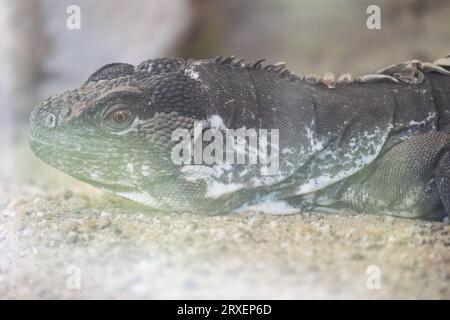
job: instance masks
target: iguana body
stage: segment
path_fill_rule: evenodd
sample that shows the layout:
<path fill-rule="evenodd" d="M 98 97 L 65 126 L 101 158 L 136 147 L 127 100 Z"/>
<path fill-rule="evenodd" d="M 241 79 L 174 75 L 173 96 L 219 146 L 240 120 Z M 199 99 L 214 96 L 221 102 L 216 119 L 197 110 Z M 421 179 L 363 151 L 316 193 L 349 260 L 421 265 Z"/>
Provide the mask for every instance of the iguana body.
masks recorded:
<path fill-rule="evenodd" d="M 301 78 L 287 71 L 282 64 L 263 67 L 261 63 L 245 64 L 232 58 L 203 60 L 181 59 L 156 59 L 145 61 L 136 67 L 126 64 L 109 64 L 96 72 L 79 88 L 48 99 L 36 108 L 31 117 L 31 148 L 47 163 L 79 179 L 160 210 L 218 213 L 250 209 L 267 211 L 274 208 L 285 213 L 312 210 L 334 211 L 345 208 L 374 213 L 413 217 L 431 218 L 450 211 L 450 77 L 445 65 L 424 64 L 417 62 L 391 66 L 375 74 L 354 79 L 350 75 L 340 76 L 337 84 L 331 74 L 321 79 L 312 76 Z M 174 130 L 181 128 L 192 130 L 196 121 L 204 121 L 204 128 L 223 129 L 279 129 L 279 166 L 279 170 L 271 176 L 261 175 L 260 165 L 208 164 L 179 165 L 171 162 L 171 152 L 176 142 L 170 140 Z"/>

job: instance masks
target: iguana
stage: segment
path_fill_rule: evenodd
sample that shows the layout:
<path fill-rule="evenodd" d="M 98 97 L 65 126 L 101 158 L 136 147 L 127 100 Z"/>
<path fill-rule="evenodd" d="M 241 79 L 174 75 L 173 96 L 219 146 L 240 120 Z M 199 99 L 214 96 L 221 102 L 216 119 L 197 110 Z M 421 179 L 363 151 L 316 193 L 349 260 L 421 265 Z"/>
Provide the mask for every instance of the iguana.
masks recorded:
<path fill-rule="evenodd" d="M 35 154 L 48 164 L 80 180 L 159 210 L 216 214 L 253 210 L 288 214 L 308 210 L 332 212 L 350 208 L 356 211 L 427 219 L 441 217 L 450 212 L 450 73 L 449 56 L 430 64 L 415 60 L 390 66 L 360 77 L 345 74 L 337 78 L 328 72 L 323 78 L 312 75 L 301 77 L 289 71 L 283 63 L 264 65 L 263 60 L 248 64 L 234 57 L 203 59 L 162 58 L 147 60 L 136 66 L 124 63 L 109 63 L 93 73 L 81 87 L 44 100 L 31 114 L 30 145 Z M 180 141 L 173 140 L 173 133 L 180 128 L 192 133 L 196 123 L 201 123 L 201 131 L 213 128 L 222 132 L 231 129 L 278 130 L 278 145 L 269 148 L 279 154 L 278 171 L 271 175 L 264 175 L 261 170 L 262 164 L 208 163 L 175 164 L 172 157 L 174 148 Z M 193 141 L 207 142 L 197 134 Z"/>

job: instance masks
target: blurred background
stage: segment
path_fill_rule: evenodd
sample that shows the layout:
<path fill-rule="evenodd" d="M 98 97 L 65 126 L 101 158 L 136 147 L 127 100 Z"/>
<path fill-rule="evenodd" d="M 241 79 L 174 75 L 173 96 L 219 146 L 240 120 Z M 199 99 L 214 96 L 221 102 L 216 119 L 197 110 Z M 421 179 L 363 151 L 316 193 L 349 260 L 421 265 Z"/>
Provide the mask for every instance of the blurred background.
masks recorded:
<path fill-rule="evenodd" d="M 32 154 L 28 147 L 28 116 L 35 105 L 48 96 L 77 87 L 93 72 L 107 63 L 122 62 L 137 64 L 146 59 L 168 56 L 202 58 L 218 55 L 232 55 L 252 61 L 264 58 L 271 62 L 286 61 L 291 71 L 301 75 L 312 73 L 320 75 L 326 72 L 364 74 L 393 63 L 413 59 L 433 61 L 450 53 L 450 0 L 135 0 L 131 1 L 113 0 L 0 0 L 0 298 L 118 298 L 216 298 L 331 298 L 450 298 L 450 227 L 441 224 L 363 215 L 353 216 L 305 214 L 288 217 L 253 215 L 208 218 L 191 215 L 150 217 L 141 209 L 131 213 L 120 209 L 115 200 L 106 200 L 101 192 L 77 181 L 45 165 Z M 383 290 L 369 291 L 366 287 L 366 267 L 373 263 L 383 269 Z M 70 264 L 81 267 L 88 280 L 83 280 L 83 290 L 72 290 L 66 284 Z M 378 5 L 381 9 L 381 30 L 369 30 L 366 26 L 368 5 Z M 69 5 L 78 5 L 81 11 L 81 29 L 66 28 Z"/>

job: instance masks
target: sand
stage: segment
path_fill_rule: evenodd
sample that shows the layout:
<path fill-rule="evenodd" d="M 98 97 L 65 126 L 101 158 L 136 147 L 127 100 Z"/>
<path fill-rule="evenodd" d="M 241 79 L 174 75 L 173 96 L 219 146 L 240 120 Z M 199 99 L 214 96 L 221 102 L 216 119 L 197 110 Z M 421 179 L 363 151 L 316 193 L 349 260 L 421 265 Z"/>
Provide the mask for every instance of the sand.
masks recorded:
<path fill-rule="evenodd" d="M 447 219 L 442 222 L 421 221 L 366 214 L 343 213 L 338 214 L 305 213 L 287 216 L 270 215 L 253 212 L 220 216 L 204 216 L 192 214 L 161 214 L 102 192 L 68 178 L 62 183 L 50 183 L 46 181 L 31 181 L 19 184 L 3 181 L 0 187 L 0 297 L 8 299 L 33 298 L 45 299 L 100 298 L 150 299 L 163 298 L 246 298 L 297 299 L 301 298 L 410 299 L 418 298 L 435 299 L 450 299 L 450 226 Z"/>

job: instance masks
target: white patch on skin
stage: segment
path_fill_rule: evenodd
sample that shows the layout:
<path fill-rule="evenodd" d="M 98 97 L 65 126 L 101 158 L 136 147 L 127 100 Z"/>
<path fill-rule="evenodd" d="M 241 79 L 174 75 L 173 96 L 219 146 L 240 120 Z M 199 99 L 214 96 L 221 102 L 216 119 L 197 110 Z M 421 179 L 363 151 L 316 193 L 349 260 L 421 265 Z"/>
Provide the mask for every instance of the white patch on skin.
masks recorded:
<path fill-rule="evenodd" d="M 186 180 L 192 182 L 199 180 L 199 179 L 207 181 L 210 181 L 215 178 L 221 179 L 226 178 L 230 182 L 232 177 L 231 177 L 233 166 L 230 164 L 219 164 L 211 167 L 202 165 L 186 165 L 182 167 L 181 172 L 184 173 Z"/>
<path fill-rule="evenodd" d="M 340 161 L 337 159 L 335 160 L 348 169 L 344 170 L 340 170 L 337 174 L 332 175 L 329 173 L 323 173 L 322 175 L 310 178 L 305 180 L 305 183 L 299 186 L 295 194 L 300 195 L 306 194 L 324 188 L 349 176 L 359 171 L 366 165 L 372 162 L 379 154 L 386 140 L 389 130 L 382 131 L 376 127 L 373 133 L 365 132 L 363 139 L 356 137 L 352 138 L 347 146 L 352 150 L 353 154 L 358 153 L 363 153 L 359 156 L 351 156 L 349 159 Z M 336 155 L 332 153 L 328 153 L 323 156 L 330 156 L 336 158 Z M 367 150 L 373 150 L 373 152 L 367 152 Z M 345 157 L 350 156 L 346 154 Z"/>
<path fill-rule="evenodd" d="M 323 194 L 314 200 L 315 204 L 323 206 L 329 206 L 334 204 L 338 201 L 337 200 L 333 198 L 329 198 L 328 195 L 324 194 Z"/>
<path fill-rule="evenodd" d="M 204 197 L 216 199 L 226 194 L 232 193 L 244 188 L 243 184 L 230 183 L 226 184 L 217 182 L 214 182 L 208 185 L 208 187 L 207 192 Z"/>
<path fill-rule="evenodd" d="M 249 175 L 249 170 L 246 168 L 239 173 L 239 177 L 243 177 L 247 175 L 248 173 Z"/>
<path fill-rule="evenodd" d="M 94 180 L 99 178 L 99 175 L 96 173 L 93 172 L 89 174 L 92 179 L 94 179 Z"/>
<path fill-rule="evenodd" d="M 355 168 L 354 170 L 341 171 L 337 174 L 333 176 L 329 175 L 323 175 L 316 178 L 311 179 L 297 188 L 296 195 L 301 195 L 316 191 L 332 184 L 350 175 L 359 170 L 359 168 Z"/>
<path fill-rule="evenodd" d="M 158 203 L 152 196 L 147 193 L 143 192 L 118 192 L 117 194 L 121 196 L 136 202 L 149 206 L 154 207 L 158 207 Z"/>
<path fill-rule="evenodd" d="M 228 182 L 226 183 L 215 181 L 215 179 L 226 176 L 228 170 L 231 170 L 231 165 L 225 164 L 210 167 L 201 165 L 187 165 L 182 167 L 181 171 L 184 175 L 186 181 L 196 183 L 194 182 L 202 181 L 206 182 L 207 186 L 207 191 L 204 197 L 215 199 L 220 197 L 226 194 L 230 194 L 246 187 L 244 184 Z M 228 176 L 229 180 L 232 178 Z"/>
<path fill-rule="evenodd" d="M 283 149 L 281 152 L 283 155 L 288 154 L 292 154 L 294 153 L 294 149 L 292 148 L 286 148 L 288 147 L 284 148 Z"/>
<path fill-rule="evenodd" d="M 427 118 L 421 121 L 415 121 L 411 120 L 409 123 L 409 125 L 410 127 L 415 126 L 421 127 L 419 126 L 424 125 L 425 125 L 429 123 L 436 117 L 436 113 L 432 112 L 428 114 Z"/>
<path fill-rule="evenodd" d="M 308 152 L 314 152 L 322 150 L 324 147 L 322 142 L 317 139 L 314 135 L 314 131 L 309 127 L 307 127 L 305 128 L 306 132 L 306 137 L 307 137 L 309 141 L 309 145 L 311 148 L 312 149 Z"/>
<path fill-rule="evenodd" d="M 185 176 L 185 180 L 189 182 L 195 182 L 201 180 L 208 181 L 214 174 L 214 169 L 211 168 L 206 166 L 200 165 L 186 165 L 182 167 L 181 171 Z"/>
<path fill-rule="evenodd" d="M 220 177 L 228 175 L 229 178 L 231 178 L 231 174 L 233 169 L 233 165 L 231 164 L 223 163 L 225 164 L 217 164 L 213 166 L 214 174 L 215 177 L 220 178 Z"/>
<path fill-rule="evenodd" d="M 269 176 L 251 177 L 250 182 L 252 187 L 267 186 L 283 181 L 287 177 L 290 175 L 289 173 L 285 174 L 281 174 L 280 172 L 275 175 Z"/>
<path fill-rule="evenodd" d="M 193 67 L 191 67 L 185 70 L 185 75 L 186 75 L 190 78 L 196 80 L 200 79 L 199 78 L 199 73 L 196 71 L 194 71 Z"/>
<path fill-rule="evenodd" d="M 144 177 L 151 175 L 153 171 L 152 171 L 150 167 L 146 165 L 142 165 L 141 168 L 141 172 L 142 176 L 146 176 Z"/>
<path fill-rule="evenodd" d="M 134 172 L 134 165 L 132 163 L 128 163 L 126 166 L 126 168 L 127 172 L 132 173 Z"/>
<path fill-rule="evenodd" d="M 208 119 L 209 126 L 210 128 L 221 129 L 226 129 L 226 127 L 224 123 L 222 118 L 218 115 L 211 115 Z"/>

